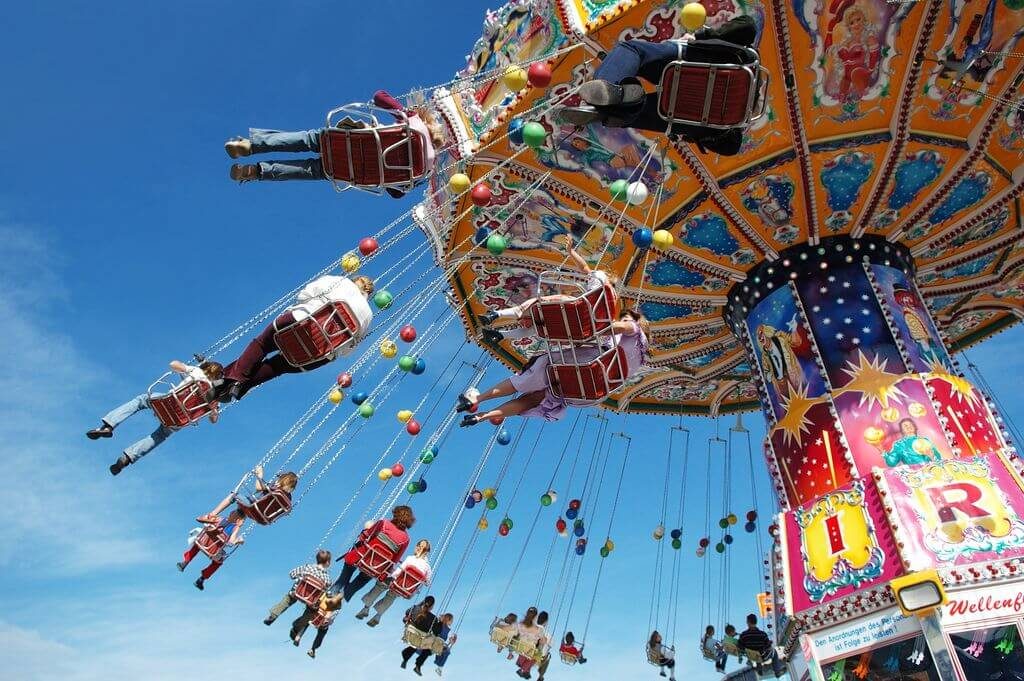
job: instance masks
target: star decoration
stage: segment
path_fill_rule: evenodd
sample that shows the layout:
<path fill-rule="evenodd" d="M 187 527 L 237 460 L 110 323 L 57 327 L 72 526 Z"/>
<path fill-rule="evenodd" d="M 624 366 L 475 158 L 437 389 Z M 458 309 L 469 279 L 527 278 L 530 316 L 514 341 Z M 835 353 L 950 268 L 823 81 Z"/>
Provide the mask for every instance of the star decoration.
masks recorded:
<path fill-rule="evenodd" d="M 951 396 L 955 398 L 960 402 L 971 406 L 977 408 L 981 406 L 980 398 L 969 381 L 962 377 L 950 374 L 940 362 L 934 360 L 930 370 L 933 377 L 948 383 L 951 389 Z"/>
<path fill-rule="evenodd" d="M 822 398 L 811 399 L 807 395 L 807 386 L 803 386 L 791 391 L 782 401 L 782 409 L 785 415 L 777 421 L 773 431 L 782 431 L 784 439 L 787 443 L 793 441 L 798 446 L 802 445 L 803 434 L 809 434 L 811 421 L 806 418 L 808 411 L 815 405 L 821 402 Z"/>
<path fill-rule="evenodd" d="M 861 392 L 859 407 L 866 404 L 870 407 L 877 403 L 881 405 L 883 409 L 889 407 L 890 400 L 901 404 L 906 396 L 896 385 L 904 376 L 886 372 L 887 360 L 881 359 L 868 360 L 863 351 L 857 351 L 858 358 L 856 363 L 852 360 L 847 362 L 847 367 L 842 369 L 851 379 L 847 384 L 837 391 L 836 395 L 852 392 Z"/>

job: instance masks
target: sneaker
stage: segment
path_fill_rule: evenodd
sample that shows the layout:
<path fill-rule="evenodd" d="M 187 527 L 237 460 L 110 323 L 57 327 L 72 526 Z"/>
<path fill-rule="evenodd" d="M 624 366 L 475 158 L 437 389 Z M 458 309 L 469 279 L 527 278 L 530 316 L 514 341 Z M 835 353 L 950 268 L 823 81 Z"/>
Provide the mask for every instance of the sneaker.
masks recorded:
<path fill-rule="evenodd" d="M 203 591 L 204 589 L 204 578 L 200 577 L 194 583 L 194 585 L 198 590 Z"/>
<path fill-rule="evenodd" d="M 113 427 L 105 423 L 98 428 L 87 431 L 86 436 L 91 440 L 96 440 L 102 438 L 110 438 L 113 434 Z"/>
<path fill-rule="evenodd" d="M 375 616 L 366 622 L 367 626 L 372 627 L 376 627 L 379 623 L 380 622 L 379 617 Z"/>
<path fill-rule="evenodd" d="M 266 626 L 270 626 L 274 623 L 275 619 L 274 617 L 268 617 L 263 620 L 263 622 Z"/>
<path fill-rule="evenodd" d="M 422 676 L 421 666 L 414 666 L 413 670 L 418 676 Z"/>
<path fill-rule="evenodd" d="M 667 676 L 664 670 L 662 670 L 658 676 L 665 677 Z"/>
<path fill-rule="evenodd" d="M 564 107 L 558 111 L 557 117 L 560 122 L 575 126 L 582 126 L 597 122 L 601 122 L 604 118 L 604 114 L 593 106 L 587 105 L 572 107 Z"/>
<path fill-rule="evenodd" d="M 481 339 L 485 342 L 493 344 L 499 344 L 506 339 L 503 333 L 497 330 L 488 328 L 481 329 Z"/>
<path fill-rule="evenodd" d="M 474 388 L 468 388 L 457 397 L 457 401 L 456 412 L 461 412 L 469 410 L 473 405 L 477 403 L 480 394 L 478 389 Z"/>
<path fill-rule="evenodd" d="M 617 84 L 602 80 L 592 80 L 583 84 L 580 90 L 580 95 L 583 101 L 594 106 L 610 106 L 636 104 L 642 100 L 646 94 L 642 86 L 638 83 L 632 82 Z"/>
<path fill-rule="evenodd" d="M 307 655 L 311 658 L 315 659 L 316 655 L 316 651 L 313 649 L 309 649 L 311 650 L 307 651 Z"/>
<path fill-rule="evenodd" d="M 297 647 L 301 644 L 300 643 L 301 639 L 298 637 L 292 637 L 291 640 L 294 646 Z"/>
<path fill-rule="evenodd" d="M 362 609 L 355 615 L 356 619 L 362 620 L 369 616 L 370 610 L 368 606 Z"/>
<path fill-rule="evenodd" d="M 109 468 L 111 475 L 117 476 L 123 469 L 131 464 L 131 460 L 123 453 Z"/>
<path fill-rule="evenodd" d="M 471 414 L 466 414 L 463 418 L 458 427 L 467 427 L 477 425 L 480 421 L 477 415 Z"/>
<path fill-rule="evenodd" d="M 229 174 L 231 179 L 242 183 L 257 180 L 260 178 L 259 166 L 254 164 L 247 165 L 239 164 L 233 164 L 230 169 Z"/>
<path fill-rule="evenodd" d="M 498 318 L 497 312 L 493 311 L 489 311 L 479 316 L 480 321 L 483 325 L 488 326 L 494 323 Z"/>
<path fill-rule="evenodd" d="M 739 153 L 743 142 L 743 132 L 738 128 L 732 128 L 717 136 L 699 140 L 697 143 L 701 150 L 716 153 L 722 156 L 733 156 Z"/>
<path fill-rule="evenodd" d="M 406 669 L 407 667 L 408 660 L 406 659 L 404 659 L 400 665 L 400 666 L 402 669 Z"/>
<path fill-rule="evenodd" d="M 184 572 L 188 564 L 182 561 L 180 561 L 176 563 L 177 568 L 180 572 Z"/>
<path fill-rule="evenodd" d="M 225 150 L 230 158 L 234 159 L 244 156 L 248 156 L 252 154 L 252 150 L 251 141 L 245 138 L 235 137 L 225 143 Z"/>

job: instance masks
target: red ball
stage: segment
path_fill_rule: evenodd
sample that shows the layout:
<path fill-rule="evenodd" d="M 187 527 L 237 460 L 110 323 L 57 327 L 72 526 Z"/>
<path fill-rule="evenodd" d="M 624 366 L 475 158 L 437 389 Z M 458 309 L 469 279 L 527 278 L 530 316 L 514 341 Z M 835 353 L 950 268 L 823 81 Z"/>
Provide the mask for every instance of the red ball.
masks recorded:
<path fill-rule="evenodd" d="M 401 477 L 404 473 L 404 467 L 401 463 L 397 463 L 391 467 L 391 472 L 394 477 Z"/>
<path fill-rule="evenodd" d="M 475 413 L 477 412 L 479 408 L 479 404 L 478 403 L 474 403 L 468 408 L 468 412 L 471 413 Z"/>
<path fill-rule="evenodd" d="M 417 337 L 417 333 L 415 329 L 412 325 L 404 325 L 400 330 L 399 337 L 405 342 L 410 343 L 414 341 Z"/>
<path fill-rule="evenodd" d="M 504 416 L 495 416 L 488 419 L 491 424 L 496 425 L 501 425 L 504 420 Z"/>
<path fill-rule="evenodd" d="M 572 509 L 577 510 L 579 509 L 581 505 L 581 501 L 577 499 L 576 499 L 569 501 L 569 508 Z"/>
<path fill-rule="evenodd" d="M 358 249 L 365 257 L 375 252 L 378 248 L 378 243 L 376 239 L 372 237 L 366 237 L 359 242 Z"/>
<path fill-rule="evenodd" d="M 559 518 L 556 522 L 556 530 L 560 533 L 565 531 L 566 527 L 566 523 L 563 519 Z"/>
<path fill-rule="evenodd" d="M 416 420 L 412 419 L 406 423 L 406 429 L 409 434 L 414 436 L 418 434 L 421 430 L 421 426 Z"/>
<path fill-rule="evenodd" d="M 552 74 L 550 66 L 545 62 L 537 62 L 532 64 L 528 69 L 527 74 L 530 85 L 537 87 L 545 87 L 552 81 Z"/>
<path fill-rule="evenodd" d="M 492 191 L 488 184 L 482 182 L 473 187 L 471 194 L 471 201 L 477 206 L 485 206 L 490 203 L 492 196 Z"/>
<path fill-rule="evenodd" d="M 338 375 L 337 379 L 337 383 L 339 387 L 345 388 L 351 385 L 353 380 L 352 375 L 348 372 L 343 372 Z"/>
<path fill-rule="evenodd" d="M 509 527 L 503 524 L 499 526 L 498 532 L 500 536 L 507 536 L 509 533 Z"/>

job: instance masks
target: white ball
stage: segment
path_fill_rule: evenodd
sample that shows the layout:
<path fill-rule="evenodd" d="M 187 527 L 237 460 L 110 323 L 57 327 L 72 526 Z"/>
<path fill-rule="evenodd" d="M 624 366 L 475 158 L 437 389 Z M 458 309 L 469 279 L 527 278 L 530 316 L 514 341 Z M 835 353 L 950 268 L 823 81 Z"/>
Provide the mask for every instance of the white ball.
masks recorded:
<path fill-rule="evenodd" d="M 641 205 L 646 201 L 649 195 L 649 190 L 643 182 L 638 181 L 629 184 L 627 188 L 626 197 L 627 201 L 632 205 Z"/>

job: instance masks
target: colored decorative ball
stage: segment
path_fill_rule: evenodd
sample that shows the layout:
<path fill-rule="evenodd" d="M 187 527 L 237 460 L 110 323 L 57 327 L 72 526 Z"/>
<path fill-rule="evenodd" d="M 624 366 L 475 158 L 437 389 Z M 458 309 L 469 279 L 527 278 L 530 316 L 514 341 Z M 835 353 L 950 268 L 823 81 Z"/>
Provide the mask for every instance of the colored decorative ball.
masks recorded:
<path fill-rule="evenodd" d="M 477 502 L 471 497 L 473 496 L 470 496 L 466 498 L 465 506 L 467 509 L 471 509 L 475 506 Z"/>
<path fill-rule="evenodd" d="M 616 201 L 625 201 L 627 196 L 628 182 L 623 179 L 613 181 L 609 188 L 612 199 Z"/>
<path fill-rule="evenodd" d="M 504 83 L 509 90 L 513 92 L 517 92 L 526 86 L 528 79 L 526 71 L 520 67 L 514 65 L 510 65 L 503 74 L 502 78 Z"/>
<path fill-rule="evenodd" d="M 366 237 L 359 242 L 358 249 L 365 257 L 375 252 L 378 248 L 378 243 L 376 239 L 372 237 Z"/>
<path fill-rule="evenodd" d="M 746 520 L 752 522 L 756 521 L 757 517 L 757 513 L 756 510 L 751 510 L 746 513 Z"/>
<path fill-rule="evenodd" d="M 647 187 L 643 182 L 635 181 L 628 185 L 626 193 L 626 201 L 632 205 L 640 205 L 644 203 L 649 196 L 649 191 Z"/>
<path fill-rule="evenodd" d="M 497 443 L 501 445 L 508 445 L 511 441 L 511 436 L 509 432 L 505 429 L 501 429 L 498 433 L 496 439 Z"/>
<path fill-rule="evenodd" d="M 385 340 L 380 343 L 379 349 L 382 356 L 389 359 L 396 356 L 398 351 L 397 344 L 393 341 L 389 340 Z"/>
<path fill-rule="evenodd" d="M 361 265 L 361 260 L 355 253 L 349 253 L 344 255 L 341 262 L 341 266 L 344 272 L 348 273 L 352 273 L 358 270 Z"/>
<path fill-rule="evenodd" d="M 496 492 L 495 488 L 485 488 L 482 493 L 482 498 L 489 499 L 495 496 Z"/>
<path fill-rule="evenodd" d="M 470 178 L 465 173 L 455 173 L 449 178 L 448 185 L 450 192 L 457 195 L 463 193 L 468 190 L 471 184 Z"/>
<path fill-rule="evenodd" d="M 698 548 L 696 551 L 696 556 L 700 558 L 704 557 L 705 553 L 706 553 L 706 549 L 702 548 Z"/>
<path fill-rule="evenodd" d="M 580 537 L 582 537 L 585 533 L 585 527 L 581 525 L 574 527 L 573 533 L 574 531 L 575 536 Z"/>
<path fill-rule="evenodd" d="M 578 545 L 575 550 L 576 555 L 581 556 L 585 555 L 585 545 L 580 546 Z"/>
<path fill-rule="evenodd" d="M 421 426 L 419 422 L 412 418 L 406 425 L 406 430 L 409 435 L 414 436 L 418 435 L 421 431 Z"/>
<path fill-rule="evenodd" d="M 472 490 L 470 495 L 474 500 L 476 502 L 481 502 L 484 497 L 483 493 L 478 490 Z"/>
<path fill-rule="evenodd" d="M 540 498 L 541 505 L 546 507 L 551 505 L 553 500 L 550 495 L 545 493 Z"/>
<path fill-rule="evenodd" d="M 676 538 L 672 539 L 671 544 L 672 548 L 677 550 L 681 548 L 681 540 Z"/>
<path fill-rule="evenodd" d="M 567 525 L 563 519 L 560 518 L 556 520 L 555 525 L 557 532 L 561 534 L 561 533 L 565 532 Z"/>
<path fill-rule="evenodd" d="M 477 526 L 479 530 L 484 531 L 488 529 L 489 525 L 487 518 L 481 518 L 478 522 Z"/>
<path fill-rule="evenodd" d="M 427 490 L 427 483 L 425 478 L 421 477 L 417 482 L 419 492 L 422 493 Z"/>
<path fill-rule="evenodd" d="M 578 499 L 570 500 L 568 507 L 574 510 L 578 510 L 581 506 L 581 501 Z"/>
<path fill-rule="evenodd" d="M 671 247 L 674 241 L 674 238 L 670 231 L 663 229 L 658 229 L 653 232 L 653 244 L 655 248 L 663 250 Z"/>
<path fill-rule="evenodd" d="M 413 342 L 417 338 L 417 333 L 415 329 L 411 324 L 407 324 L 400 329 L 399 334 L 401 340 L 407 343 Z"/>
<path fill-rule="evenodd" d="M 344 394 L 340 389 L 334 389 L 329 392 L 328 397 L 328 401 L 334 404 L 338 404 L 344 399 Z"/>
<path fill-rule="evenodd" d="M 576 509 L 570 508 L 565 512 L 565 517 L 570 520 L 576 519 L 578 512 Z"/>
<path fill-rule="evenodd" d="M 736 515 L 732 513 L 730 513 L 727 517 L 726 519 L 729 525 L 735 525 L 738 521 L 738 519 Z"/>
<path fill-rule="evenodd" d="M 397 414 L 397 420 L 402 423 L 407 423 L 411 420 L 413 416 L 413 412 L 409 410 L 400 410 Z"/>
<path fill-rule="evenodd" d="M 732 544 L 734 540 L 731 534 L 725 534 L 723 538 L 724 543 L 728 545 Z"/>
<path fill-rule="evenodd" d="M 378 478 L 382 481 L 386 481 L 390 479 L 393 475 L 393 474 L 390 468 L 382 468 L 378 473 Z"/>
<path fill-rule="evenodd" d="M 778 537 L 779 529 L 778 525 L 773 523 L 773 524 L 769 525 L 768 530 L 769 534 L 773 537 Z"/>
<path fill-rule="evenodd" d="M 407 484 L 406 489 L 409 494 L 415 494 L 419 492 L 418 484 L 414 481 L 411 481 Z"/>
<path fill-rule="evenodd" d="M 551 489 L 547 491 L 547 495 L 550 496 L 552 502 L 555 502 L 557 499 L 557 494 L 555 490 Z"/>
<path fill-rule="evenodd" d="M 513 521 L 507 516 L 502 520 L 502 524 L 505 525 L 510 528 L 511 530 L 514 525 Z"/>
<path fill-rule="evenodd" d="M 578 546 L 586 546 L 587 544 L 587 539 L 585 538 L 579 538 L 581 539 L 577 539 L 576 544 Z"/>
<path fill-rule="evenodd" d="M 682 535 L 682 531 L 679 529 L 673 529 L 670 533 L 670 537 L 673 539 L 680 539 Z"/>
<path fill-rule="evenodd" d="M 756 531 L 756 522 L 751 521 L 744 524 L 744 530 L 749 533 L 752 533 Z"/>
<path fill-rule="evenodd" d="M 426 368 L 426 361 L 422 358 L 417 358 L 413 367 L 410 372 L 415 375 L 420 375 L 424 373 Z"/>
<path fill-rule="evenodd" d="M 416 360 L 413 356 L 405 355 L 399 359 L 398 365 L 400 369 L 407 372 L 411 372 L 415 368 Z"/>
<path fill-rule="evenodd" d="M 541 123 L 535 122 L 528 122 L 523 128 L 522 134 L 525 144 L 531 148 L 536 149 L 542 146 L 545 142 L 547 135 L 547 131 Z"/>
<path fill-rule="evenodd" d="M 660 525 L 654 529 L 652 536 L 655 540 L 659 541 L 663 538 L 665 534 L 665 530 L 664 526 Z"/>
<path fill-rule="evenodd" d="M 488 418 L 488 422 L 494 425 L 501 425 L 504 421 L 504 417 L 499 415 L 500 416 L 495 416 Z"/>
<path fill-rule="evenodd" d="M 352 395 L 351 400 L 355 405 L 361 405 L 368 399 L 368 395 L 362 391 L 357 391 Z"/>
<path fill-rule="evenodd" d="M 533 87 L 545 87 L 551 82 L 552 74 L 550 66 L 545 62 L 536 62 L 531 64 L 527 71 L 528 81 Z"/>
<path fill-rule="evenodd" d="M 350 386 L 353 380 L 351 373 L 347 372 L 343 372 L 338 375 L 336 381 L 338 386 L 342 388 L 346 388 Z"/>
<path fill-rule="evenodd" d="M 704 537 L 705 538 L 700 539 L 699 544 L 700 547 L 705 548 L 709 546 L 710 542 L 708 538 Z"/>
<path fill-rule="evenodd" d="M 358 411 L 359 415 L 364 418 L 369 418 L 373 416 L 374 412 L 374 407 L 368 403 L 364 403 L 359 406 Z"/>
<path fill-rule="evenodd" d="M 653 242 L 653 234 L 649 228 L 639 228 L 634 231 L 632 235 L 632 240 L 635 246 L 642 249 L 649 248 Z"/>
<path fill-rule="evenodd" d="M 578 528 L 583 527 L 584 522 L 583 519 L 578 519 L 574 521 L 573 526 L 574 528 Z"/>
<path fill-rule="evenodd" d="M 683 6 L 680 16 L 680 22 L 687 31 L 691 32 L 695 31 L 705 24 L 707 14 L 706 10 L 702 4 L 698 2 L 690 2 Z"/>
<path fill-rule="evenodd" d="M 393 476 L 398 477 L 402 476 L 405 471 L 403 464 L 399 463 L 395 463 L 390 469 Z"/>
<path fill-rule="evenodd" d="M 716 544 L 715 549 L 717 553 L 724 553 L 726 547 L 724 543 L 720 542 Z"/>
<path fill-rule="evenodd" d="M 718 523 L 719 527 L 723 529 L 727 528 L 729 524 L 727 518 L 721 518 Z"/>
<path fill-rule="evenodd" d="M 420 459 L 421 462 L 428 465 L 432 463 L 436 456 L 428 451 L 421 454 Z"/>
<path fill-rule="evenodd" d="M 499 256 L 507 249 L 507 241 L 505 237 L 499 234 L 492 234 L 487 238 L 486 246 L 488 250 L 492 255 Z"/>
<path fill-rule="evenodd" d="M 515 145 L 523 144 L 523 135 L 524 121 L 519 118 L 514 118 L 510 120 L 507 128 L 509 140 Z"/>
<path fill-rule="evenodd" d="M 602 547 L 599 552 L 602 558 L 606 557 L 609 555 L 609 551 L 606 547 Z"/>
<path fill-rule="evenodd" d="M 613 541 L 609 538 L 610 539 L 606 539 L 605 546 L 609 551 L 613 551 L 615 547 L 615 545 Z"/>
<path fill-rule="evenodd" d="M 498 530 L 498 534 L 501 536 L 506 536 L 509 534 L 510 528 L 503 524 L 499 526 Z"/>
<path fill-rule="evenodd" d="M 498 504 L 498 500 L 492 496 L 486 500 L 485 504 L 488 509 L 493 510 L 497 508 Z"/>
<path fill-rule="evenodd" d="M 377 308 L 383 310 L 389 308 L 392 304 L 394 299 L 392 294 L 385 289 L 383 289 L 374 294 L 373 301 Z"/>
<path fill-rule="evenodd" d="M 482 182 L 473 187 L 471 194 L 471 199 L 474 205 L 482 207 L 487 205 L 490 203 L 492 196 L 492 191 L 487 183 Z"/>

